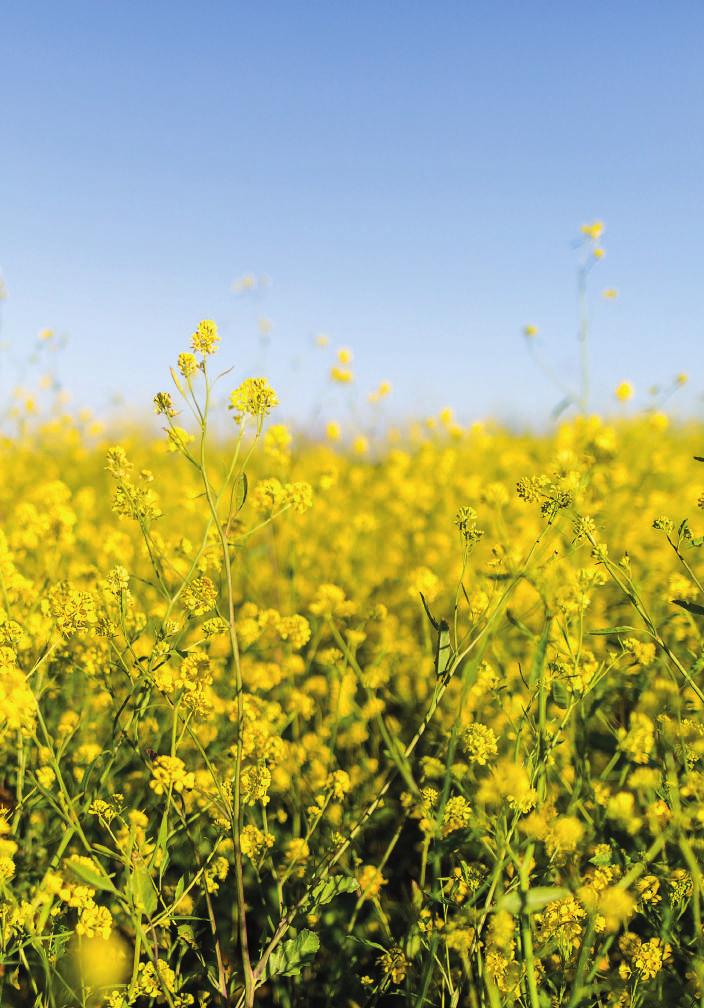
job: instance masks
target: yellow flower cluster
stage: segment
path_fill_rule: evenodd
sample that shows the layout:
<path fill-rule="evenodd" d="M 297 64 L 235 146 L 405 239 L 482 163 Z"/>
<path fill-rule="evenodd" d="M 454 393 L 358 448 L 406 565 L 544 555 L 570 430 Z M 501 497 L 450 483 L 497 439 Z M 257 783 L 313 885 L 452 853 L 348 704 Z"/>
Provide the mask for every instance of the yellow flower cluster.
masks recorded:
<path fill-rule="evenodd" d="M 235 390 L 230 395 L 230 408 L 235 412 L 235 419 L 238 423 L 247 415 L 258 418 L 264 418 L 278 403 L 278 398 L 266 379 L 261 378 L 248 378 Z"/>
<path fill-rule="evenodd" d="M 692 964 L 704 959 L 698 863 L 704 816 L 704 603 L 701 426 L 667 423 L 662 414 L 564 419 L 537 436 L 485 423 L 463 427 L 451 411 L 376 437 L 332 422 L 320 440 L 266 419 L 279 400 L 265 378 L 244 379 L 229 399 L 239 425 L 218 426 L 211 365 L 219 340 L 216 324 L 204 321 L 173 369 L 175 391 L 155 397 L 170 441 L 139 428 L 116 446 L 62 413 L 5 439 L 6 475 L 0 486 L 0 886 L 0 970 L 16 1003 L 62 1004 L 76 976 L 76 1004 L 142 1008 L 142 1004 L 303 1003 L 313 990 L 320 1001 L 460 1003 L 470 990 L 478 1006 L 696 1003 L 702 985 Z M 88 949 L 121 945 L 119 977 L 91 986 L 77 964 Z M 596 256 L 603 228 L 597 221 L 584 231 L 586 255 Z M 348 381 L 352 356 L 342 349 L 332 365 Z"/>

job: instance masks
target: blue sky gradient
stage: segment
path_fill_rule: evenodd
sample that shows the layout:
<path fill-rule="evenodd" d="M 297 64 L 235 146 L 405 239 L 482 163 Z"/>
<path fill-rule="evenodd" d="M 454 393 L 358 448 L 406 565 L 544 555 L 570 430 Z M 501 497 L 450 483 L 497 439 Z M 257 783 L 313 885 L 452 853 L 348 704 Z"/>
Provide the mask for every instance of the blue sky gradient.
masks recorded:
<path fill-rule="evenodd" d="M 581 224 L 598 217 L 606 221 L 605 257 L 593 274 L 593 406 L 610 409 L 615 383 L 630 378 L 644 403 L 646 387 L 685 370 L 692 379 L 679 398 L 681 410 L 700 412 L 704 380 L 704 291 L 701 250 L 704 215 L 704 75 L 701 70 L 704 6 L 698 0 L 574 3 L 535 1 L 320 3 L 50 2 L 26 1 L 3 5 L 0 53 L 3 111 L 0 129 L 0 265 L 10 295 L 2 307 L 2 337 L 17 360 L 30 352 L 39 329 L 49 326 L 69 337 L 58 368 L 75 400 L 102 410 L 116 396 L 138 404 L 165 385 L 169 366 L 202 316 L 217 319 L 223 335 L 222 361 L 242 374 L 263 368 L 280 389 L 284 413 L 307 420 L 321 399 L 327 358 L 312 346 L 315 333 L 354 349 L 359 399 L 383 377 L 393 381 L 392 415 L 423 415 L 451 403 L 465 421 L 489 415 L 534 422 L 546 416 L 558 397 L 529 361 L 520 334 L 525 321 L 538 325 L 545 354 L 565 378 L 577 372 L 574 238 Z M 231 282 L 250 271 L 271 281 L 253 294 L 236 296 Z M 262 348 L 256 321 L 265 316 L 273 323 L 268 347 Z M 349 395 L 326 391 L 328 416 Z M 607 304 L 598 294 L 613 285 L 620 298 Z"/>

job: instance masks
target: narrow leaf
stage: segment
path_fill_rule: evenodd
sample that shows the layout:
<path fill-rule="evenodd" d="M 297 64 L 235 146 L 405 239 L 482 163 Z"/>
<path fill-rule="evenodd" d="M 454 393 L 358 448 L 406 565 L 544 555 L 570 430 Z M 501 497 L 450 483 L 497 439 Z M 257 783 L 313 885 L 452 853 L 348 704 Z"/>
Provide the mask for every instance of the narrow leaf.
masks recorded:
<path fill-rule="evenodd" d="M 110 879 L 106 874 L 102 873 L 98 867 L 90 867 L 81 862 L 70 860 L 66 862 L 66 867 L 72 875 L 76 877 L 82 882 L 96 889 L 108 891 L 113 893 L 118 892 Z"/>
<path fill-rule="evenodd" d="M 439 624 L 432 615 L 426 600 L 422 592 L 420 592 L 420 597 L 426 613 L 431 623 L 435 630 L 439 630 Z"/>
<path fill-rule="evenodd" d="M 447 672 L 452 660 L 452 651 L 450 639 L 449 626 L 445 620 L 442 620 L 439 628 L 436 649 L 436 654 L 435 667 L 437 676 L 442 677 Z"/>
<path fill-rule="evenodd" d="M 601 636 L 616 635 L 629 632 L 637 632 L 635 628 L 625 625 L 614 626 L 602 628 L 590 631 L 590 635 L 595 636 Z"/>
<path fill-rule="evenodd" d="M 681 599 L 672 599 L 672 603 L 692 614 L 699 615 L 704 615 L 704 606 Z"/>

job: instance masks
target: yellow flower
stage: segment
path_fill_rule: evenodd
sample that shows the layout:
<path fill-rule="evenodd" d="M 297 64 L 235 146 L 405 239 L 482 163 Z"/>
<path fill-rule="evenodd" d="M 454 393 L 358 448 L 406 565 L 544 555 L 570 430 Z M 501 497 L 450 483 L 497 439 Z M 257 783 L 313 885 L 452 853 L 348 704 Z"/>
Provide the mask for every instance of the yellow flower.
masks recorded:
<path fill-rule="evenodd" d="M 610 886 L 603 891 L 598 899 L 596 907 L 599 914 L 603 919 L 603 927 L 607 932 L 614 933 L 629 920 L 635 910 L 635 901 L 629 892 L 618 886 Z"/>
<path fill-rule="evenodd" d="M 267 805 L 270 799 L 269 790 L 271 783 L 271 773 L 263 763 L 246 767 L 242 772 L 241 785 L 242 801 L 244 805 L 253 805 L 259 802 L 263 805 Z"/>
<path fill-rule="evenodd" d="M 472 823 L 472 808 L 463 796 L 456 796 L 449 799 L 445 806 L 442 822 L 442 832 L 443 836 L 447 836 L 452 832 L 462 829 L 467 829 Z"/>
<path fill-rule="evenodd" d="M 183 377 L 188 378 L 195 374 L 199 367 L 197 359 L 192 353 L 184 352 L 179 354 L 177 363 L 178 369 Z"/>
<path fill-rule="evenodd" d="M 529 812 L 534 806 L 537 800 L 537 792 L 531 787 L 529 774 L 523 765 L 507 758 L 499 761 L 492 769 L 490 776 L 482 781 L 479 787 L 478 796 L 479 801 L 491 805 L 496 805 L 506 800 L 511 807 L 522 812 Z"/>
<path fill-rule="evenodd" d="M 46 790 L 50 790 L 53 786 L 55 781 L 55 774 L 52 768 L 48 766 L 37 768 L 36 776 L 40 786 Z"/>
<path fill-rule="evenodd" d="M 576 850 L 584 834 L 584 827 L 579 819 L 573 816 L 565 815 L 556 818 L 550 822 L 546 839 L 546 848 L 551 855 L 572 852 Z"/>
<path fill-rule="evenodd" d="M 270 427 L 266 433 L 264 439 L 264 450 L 267 456 L 275 463 L 282 465 L 289 461 L 290 455 L 290 451 L 293 438 L 291 433 L 285 425 L 281 424 L 275 424 Z"/>
<path fill-rule="evenodd" d="M 408 594 L 412 598 L 416 601 L 421 593 L 429 603 L 434 601 L 438 597 L 441 587 L 441 583 L 438 577 L 430 570 L 426 567 L 419 567 L 410 572 Z"/>
<path fill-rule="evenodd" d="M 633 711 L 630 716 L 628 732 L 623 729 L 619 731 L 620 747 L 635 763 L 644 764 L 648 763 L 655 744 L 655 726 L 652 720 L 643 712 Z"/>
<path fill-rule="evenodd" d="M 289 642 L 294 649 L 298 650 L 306 644 L 311 636 L 310 626 L 307 620 L 302 615 L 293 615 L 286 617 L 282 617 L 278 625 L 278 631 L 282 639 Z"/>
<path fill-rule="evenodd" d="M 600 238 L 604 231 L 604 224 L 602 220 L 597 220 L 589 224 L 582 225 L 580 231 L 587 237 L 593 241 L 596 241 Z"/>
<path fill-rule="evenodd" d="M 171 427 L 167 429 L 168 441 L 168 448 L 170 452 L 186 452 L 188 444 L 194 442 L 194 436 L 185 430 L 179 427 Z"/>
<path fill-rule="evenodd" d="M 583 933 L 583 922 L 588 914 L 574 896 L 569 896 L 564 899 L 555 901 L 548 904 L 543 912 L 536 915 L 536 920 L 540 942 L 555 942 L 563 956 L 567 958 L 580 946 Z"/>
<path fill-rule="evenodd" d="M 660 938 L 656 937 L 644 942 L 638 941 L 631 957 L 631 962 L 633 969 L 638 971 L 642 980 L 647 981 L 655 978 L 661 971 L 665 962 L 670 958 L 671 948 L 668 943 L 663 943 Z"/>
<path fill-rule="evenodd" d="M 166 392 L 160 392 L 155 395 L 154 400 L 154 411 L 159 415 L 164 415 L 168 417 L 173 417 L 176 413 L 170 393 Z"/>
<path fill-rule="evenodd" d="M 187 772 L 184 763 L 179 757 L 165 756 L 158 756 L 155 760 L 152 767 L 152 774 L 153 778 L 149 785 L 156 795 L 163 795 L 167 790 L 172 789 L 178 793 L 192 789 L 195 785 L 195 776 L 193 772 Z"/>
<path fill-rule="evenodd" d="M 194 352 L 199 353 L 205 356 L 214 353 L 220 340 L 216 323 L 211 320 L 202 320 L 192 337 L 191 345 Z"/>
<path fill-rule="evenodd" d="M 260 829 L 253 825 L 247 825 L 243 828 L 240 838 L 240 845 L 242 853 L 252 861 L 256 860 L 265 851 L 273 846 L 275 839 L 273 835 Z"/>
<path fill-rule="evenodd" d="M 110 938 L 112 927 L 112 915 L 106 907 L 98 906 L 92 900 L 81 909 L 76 929 L 76 934 L 90 938 L 101 937 L 106 941 Z"/>
<path fill-rule="evenodd" d="M 495 733 L 491 728 L 477 721 L 465 729 L 462 738 L 462 746 L 469 762 L 482 766 L 486 764 L 498 752 L 497 739 Z"/>
<path fill-rule="evenodd" d="M 217 590 L 211 579 L 205 575 L 194 579 L 182 590 L 181 599 L 192 616 L 199 616 L 211 611 L 215 606 L 217 599 Z"/>
<path fill-rule="evenodd" d="M 615 395 L 618 400 L 622 402 L 626 402 L 632 398 L 634 394 L 634 389 L 632 384 L 628 381 L 622 381 L 617 387 L 615 391 Z"/>
<path fill-rule="evenodd" d="M 398 984 L 402 983 L 406 976 L 410 963 L 401 949 L 396 946 L 380 956 L 377 961 L 384 974 L 389 977 L 394 984 Z"/>
<path fill-rule="evenodd" d="M 641 902 L 645 904 L 654 905 L 661 901 L 662 897 L 659 892 L 660 882 L 656 876 L 650 874 L 643 876 L 637 880 L 636 886 Z"/>
<path fill-rule="evenodd" d="M 299 514 L 303 514 L 313 506 L 313 495 L 312 488 L 309 483 L 302 481 L 292 483 L 287 483 L 283 488 L 283 503 L 287 506 L 291 507 L 293 511 Z"/>
<path fill-rule="evenodd" d="M 278 404 L 278 398 L 266 379 L 261 378 L 248 378 L 235 390 L 231 393 L 229 408 L 235 412 L 235 420 L 239 423 L 245 414 L 262 419 Z"/>
<path fill-rule="evenodd" d="M 360 867 L 357 871 L 357 879 L 359 883 L 361 891 L 361 898 L 365 900 L 375 899 L 380 893 L 382 886 L 386 885 L 386 880 L 380 870 L 374 866 L 368 864 Z"/>
<path fill-rule="evenodd" d="M 329 421 L 326 426 L 326 436 L 331 441 L 338 441 L 341 436 L 341 429 L 339 424 L 334 421 Z"/>
<path fill-rule="evenodd" d="M 386 397 L 390 394 L 392 387 L 390 381 L 382 381 L 377 388 L 377 389 L 369 394 L 369 401 L 375 403 Z"/>

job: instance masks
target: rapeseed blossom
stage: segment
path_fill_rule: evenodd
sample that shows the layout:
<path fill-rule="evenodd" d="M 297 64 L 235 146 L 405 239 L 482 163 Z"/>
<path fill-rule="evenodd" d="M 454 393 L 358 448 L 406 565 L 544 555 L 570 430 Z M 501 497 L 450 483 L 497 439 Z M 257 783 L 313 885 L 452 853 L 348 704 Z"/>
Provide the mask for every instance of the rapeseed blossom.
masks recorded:
<path fill-rule="evenodd" d="M 218 402 L 210 367 L 219 343 L 216 323 L 205 320 L 173 369 L 174 390 L 153 400 L 168 436 L 129 432 L 115 445 L 66 416 L 17 434 L 11 474 L 0 486 L 0 753 L 0 965 L 28 1003 L 79 970 L 101 946 L 120 966 L 82 1003 L 127 1008 L 148 1004 L 297 1003 L 312 990 L 360 1004 L 389 997 L 449 1004 L 473 985 L 478 1005 L 612 1003 L 687 1003 L 701 996 L 693 961 L 703 957 L 697 837 L 704 825 L 704 640 L 701 619 L 704 479 L 701 428 L 672 423 L 661 409 L 611 422 L 584 412 L 537 436 L 487 423 L 464 426 L 450 407 L 387 438 L 360 421 L 323 419 L 318 441 L 270 416 L 279 398 L 265 378 L 237 378 L 228 403 L 239 425 L 211 429 Z M 597 221 L 584 230 L 584 253 L 593 267 L 604 229 Z M 351 353 L 343 348 L 333 359 L 343 385 L 351 380 Z M 390 391 L 384 381 L 371 396 L 376 403 Z"/>

